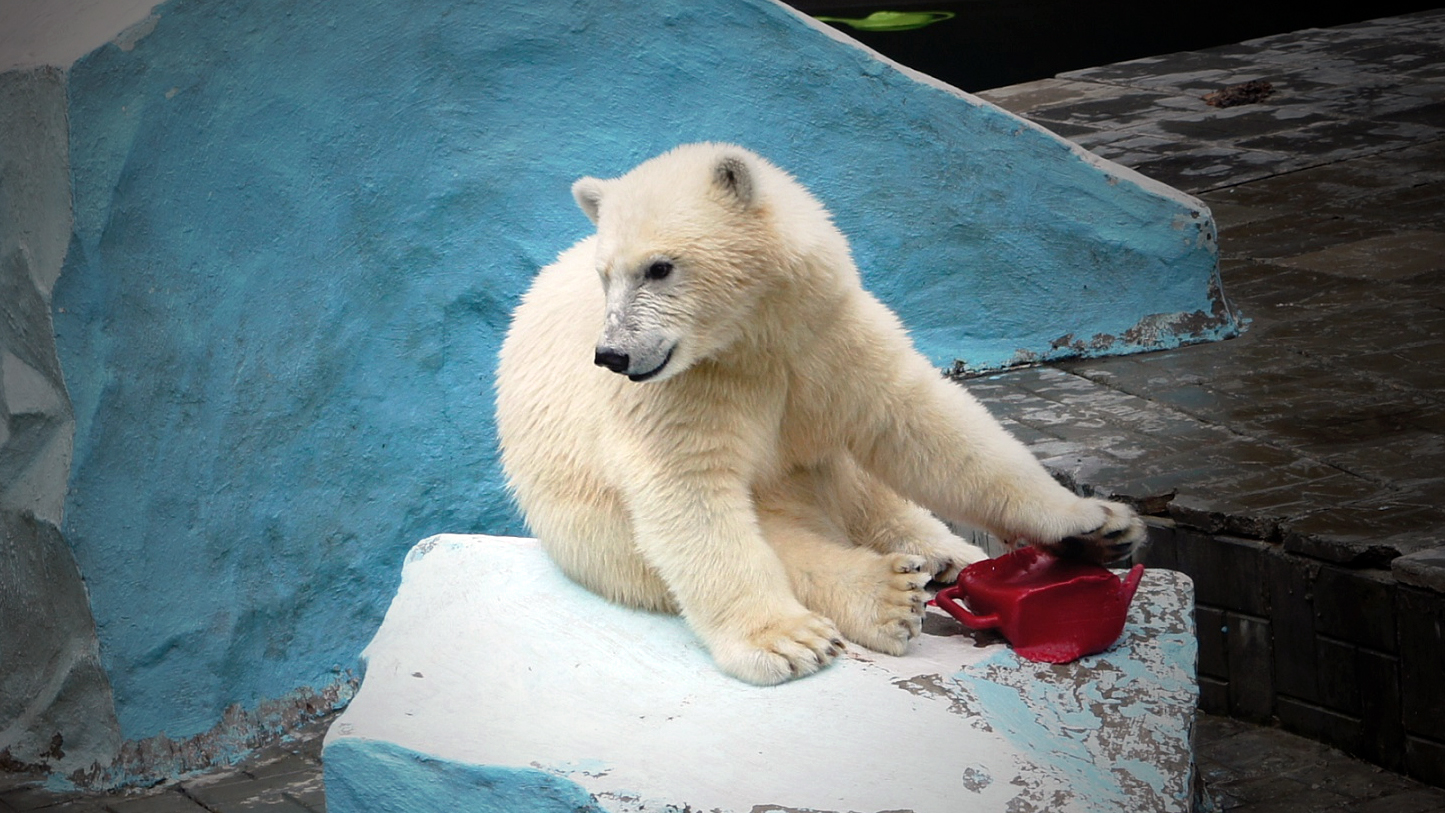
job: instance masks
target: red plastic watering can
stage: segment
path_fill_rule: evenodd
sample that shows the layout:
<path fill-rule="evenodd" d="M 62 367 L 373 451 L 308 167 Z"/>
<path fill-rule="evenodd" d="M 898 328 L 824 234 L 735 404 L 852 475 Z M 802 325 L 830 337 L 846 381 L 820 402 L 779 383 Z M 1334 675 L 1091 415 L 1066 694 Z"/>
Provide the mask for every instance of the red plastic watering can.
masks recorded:
<path fill-rule="evenodd" d="M 1144 572 L 1144 565 L 1135 565 L 1122 580 L 1106 567 L 1056 558 L 1036 547 L 1025 547 L 1000 557 L 977 562 L 962 570 L 955 584 L 939 591 L 933 602 L 967 626 L 976 630 L 998 629 L 1022 657 L 1035 661 L 1064 663 L 1110 648 L 1122 633 L 1128 609 Z"/>

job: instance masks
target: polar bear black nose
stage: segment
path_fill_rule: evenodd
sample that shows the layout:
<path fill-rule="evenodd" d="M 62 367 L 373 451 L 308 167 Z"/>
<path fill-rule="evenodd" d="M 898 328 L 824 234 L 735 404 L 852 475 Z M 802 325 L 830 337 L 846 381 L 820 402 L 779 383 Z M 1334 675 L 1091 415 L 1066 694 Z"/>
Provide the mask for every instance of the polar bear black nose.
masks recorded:
<path fill-rule="evenodd" d="M 628 369 L 630 362 L 629 356 L 624 353 L 618 353 L 611 350 L 600 348 L 596 350 L 594 361 L 596 365 L 604 367 L 616 373 L 623 373 Z"/>

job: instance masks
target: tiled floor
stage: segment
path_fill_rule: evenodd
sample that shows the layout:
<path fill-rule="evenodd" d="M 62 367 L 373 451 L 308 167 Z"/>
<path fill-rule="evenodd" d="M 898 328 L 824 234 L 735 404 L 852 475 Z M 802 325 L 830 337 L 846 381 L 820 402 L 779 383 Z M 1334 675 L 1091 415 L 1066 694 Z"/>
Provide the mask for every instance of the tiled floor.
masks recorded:
<path fill-rule="evenodd" d="M 1422 552 L 1432 547 L 1445 520 L 1445 226 L 1445 10 L 1106 66 L 982 94 L 1102 155 L 1205 199 L 1219 221 L 1225 290 L 1252 324 L 1240 340 L 1139 356 L 1068 363 L 977 380 L 970 383 L 1043 456 L 1099 490 L 1184 497 L 1239 524 L 1288 523 L 1293 544 L 1341 559 Z M 1251 813 L 1326 811 L 1417 813 L 1445 810 L 1445 793 L 1272 728 L 1204 716 L 1198 730 L 1199 769 L 1220 809 Z M 323 811 L 318 752 L 324 720 L 291 745 L 272 747 L 246 765 L 149 791 L 103 797 L 61 796 L 0 782 L 0 812 L 37 810 L 97 813 L 227 813 L 250 810 Z M 1258 103 L 1218 109 L 1202 102 L 1207 92 L 1253 79 L 1268 81 L 1275 93 Z"/>
<path fill-rule="evenodd" d="M 1430 787 L 1350 757 L 1319 743 L 1272 728 L 1256 726 L 1226 718 L 1205 715 L 1200 718 L 1196 732 L 1196 763 L 1217 810 L 1246 813 L 1438 813 L 1445 810 L 1445 790 Z"/>
<path fill-rule="evenodd" d="M 1073 139 L 1093 151 L 1204 199 L 1219 224 L 1223 289 L 1250 325 L 1237 340 L 1122 358 L 1065 363 L 976 381 L 971 385 L 1028 440 L 1053 443 L 1039 450 L 1083 482 L 1139 497 L 1177 495 L 1241 521 L 1280 525 L 1255 538 L 1292 533 L 1301 552 L 1334 561 L 1412 553 L 1436 546 L 1445 517 L 1445 241 L 1445 12 L 1437 11 L 1331 29 L 1313 29 L 1204 51 L 1173 54 L 1072 72 L 1054 79 L 985 92 L 982 96 Z M 1273 92 L 1258 103 L 1215 109 L 1202 99 L 1208 93 L 1252 79 L 1268 82 Z M 1055 433 L 1040 414 L 1071 429 Z"/>

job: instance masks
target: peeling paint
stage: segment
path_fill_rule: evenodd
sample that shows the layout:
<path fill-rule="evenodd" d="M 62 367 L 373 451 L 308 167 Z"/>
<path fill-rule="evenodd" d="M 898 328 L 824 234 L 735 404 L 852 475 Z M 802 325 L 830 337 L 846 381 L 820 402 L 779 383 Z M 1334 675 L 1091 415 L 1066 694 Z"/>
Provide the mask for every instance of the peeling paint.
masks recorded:
<path fill-rule="evenodd" d="M 894 680 L 892 684 L 905 691 L 918 696 L 942 699 L 948 704 L 948 712 L 967 719 L 982 730 L 987 731 L 992 730 L 980 715 L 980 709 L 970 708 L 963 698 L 959 696 L 940 674 L 929 674 Z"/>
<path fill-rule="evenodd" d="M 1200 310 L 1185 314 L 1153 314 L 1145 317 L 1121 336 L 1126 343 L 1139 347 L 1154 347 L 1176 342 L 1179 336 L 1197 337 L 1210 328 L 1218 325 L 1216 319 Z"/>
<path fill-rule="evenodd" d="M 343 672 L 334 683 L 321 689 L 301 688 L 281 698 L 267 700 L 248 710 L 236 704 L 227 709 L 222 720 L 207 731 L 181 739 L 171 739 L 163 733 L 149 738 L 124 742 L 116 761 L 107 765 L 96 764 L 65 777 L 52 776 L 49 786 L 58 790 L 74 788 L 103 789 L 132 786 L 146 787 L 221 766 L 233 764 L 255 750 L 286 739 L 299 727 L 345 706 L 354 695 L 360 682 L 359 677 Z"/>
<path fill-rule="evenodd" d="M 1053 755 L 1043 769 L 1078 792 L 1070 810 L 1092 810 L 1086 799 L 1105 800 L 1124 786 L 1133 798 L 1156 799 L 1160 804 L 1138 809 L 1186 809 L 1192 792 L 1191 754 L 1178 748 L 1181 738 L 1187 742 L 1189 727 L 1162 711 L 1177 704 L 1198 701 L 1193 674 L 1196 645 L 1191 621 L 1183 615 L 1161 633 L 1146 634 L 1145 627 L 1165 620 L 1157 614 L 1163 598 L 1157 584 L 1143 584 L 1120 642 L 1107 652 L 1064 665 L 1041 665 L 1022 660 L 1006 649 L 956 675 L 958 689 L 988 710 L 997 730 L 1017 743 L 1036 746 L 1045 741 Z M 1052 810 L 1058 802 L 1047 783 L 1030 778 L 1019 797 L 1038 810 Z M 1146 696 L 1129 690 L 1145 677 L 1145 663 L 1164 665 L 1147 673 L 1158 686 Z M 1121 650 L 1134 651 L 1136 657 L 1116 657 Z M 1088 680 L 1080 680 L 1080 671 L 1087 671 Z M 1101 803 L 1100 813 L 1111 808 Z"/>
<path fill-rule="evenodd" d="M 993 778 L 984 767 L 970 766 L 964 769 L 962 776 L 965 788 L 976 793 L 986 788 L 992 784 Z"/>
<path fill-rule="evenodd" d="M 141 40 L 153 33 L 160 20 L 160 15 L 153 13 L 144 19 L 130 26 L 117 35 L 112 41 L 119 49 L 125 52 L 132 51 Z"/>
<path fill-rule="evenodd" d="M 1224 339 L 1237 335 L 1246 323 L 1231 307 L 1221 294 L 1217 281 L 1211 280 L 1209 287 L 1211 314 L 1201 311 L 1149 314 L 1118 335 L 1101 332 L 1092 335 L 1087 343 L 1070 332 L 1051 340 L 1049 350 L 1040 352 L 1026 348 L 1017 348 L 1003 368 L 1007 369 L 1025 367 L 1068 358 L 1109 356 L 1149 350 L 1171 349 L 1180 346 Z M 986 365 L 975 365 L 964 359 L 955 359 L 950 367 L 941 370 L 942 374 L 954 380 L 962 380 L 998 372 L 999 368 Z"/>

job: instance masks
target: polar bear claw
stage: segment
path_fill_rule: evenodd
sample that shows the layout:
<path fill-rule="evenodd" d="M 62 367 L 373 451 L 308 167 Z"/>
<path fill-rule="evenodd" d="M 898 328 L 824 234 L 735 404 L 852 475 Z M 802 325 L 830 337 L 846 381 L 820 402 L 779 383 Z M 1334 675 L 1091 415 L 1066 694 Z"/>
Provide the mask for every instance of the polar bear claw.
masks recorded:
<path fill-rule="evenodd" d="M 828 665 L 844 650 L 845 645 L 833 621 L 813 613 L 772 618 L 760 626 L 733 637 L 724 636 L 712 643 L 710 648 L 717 663 L 722 670 L 744 681 L 760 685 L 770 685 L 811 674 Z"/>
<path fill-rule="evenodd" d="M 1104 512 L 1105 521 L 1088 531 L 1063 537 L 1056 541 L 1039 543 L 1040 547 L 1059 557 L 1079 559 L 1105 565 L 1119 563 L 1130 559 L 1147 537 L 1147 528 L 1139 517 L 1121 505 L 1098 500 L 1091 500 Z"/>

